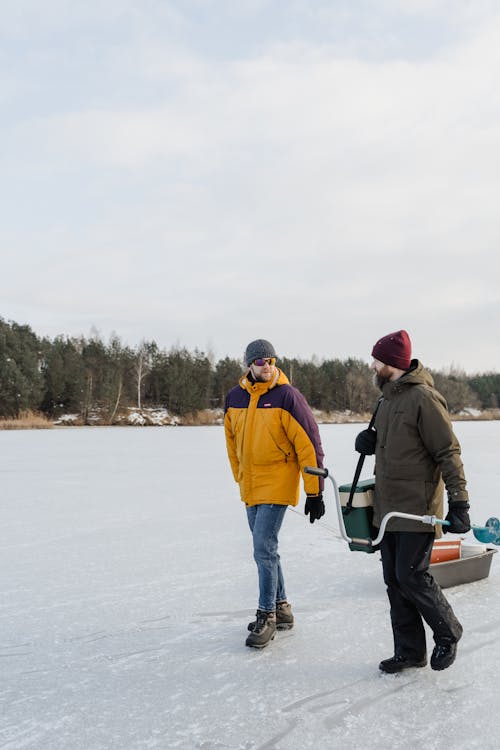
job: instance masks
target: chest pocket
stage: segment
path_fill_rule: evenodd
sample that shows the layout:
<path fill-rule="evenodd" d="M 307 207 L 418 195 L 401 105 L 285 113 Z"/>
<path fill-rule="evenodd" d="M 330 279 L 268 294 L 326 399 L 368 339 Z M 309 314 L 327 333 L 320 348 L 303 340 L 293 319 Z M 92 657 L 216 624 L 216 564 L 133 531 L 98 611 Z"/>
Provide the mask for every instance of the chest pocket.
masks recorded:
<path fill-rule="evenodd" d="M 414 432 L 415 428 L 412 424 L 412 418 L 402 404 L 389 401 L 384 401 L 375 422 L 375 427 L 377 431 L 377 442 L 380 447 L 389 447 L 392 452 L 397 452 L 401 440 L 407 440 L 411 432 Z"/>
<path fill-rule="evenodd" d="M 253 449 L 253 463 L 257 465 L 264 465 L 285 462 L 296 459 L 295 451 L 293 446 L 286 435 L 281 424 L 278 413 L 274 410 L 269 409 L 269 411 L 261 409 L 256 416 L 256 422 L 255 439 Z"/>

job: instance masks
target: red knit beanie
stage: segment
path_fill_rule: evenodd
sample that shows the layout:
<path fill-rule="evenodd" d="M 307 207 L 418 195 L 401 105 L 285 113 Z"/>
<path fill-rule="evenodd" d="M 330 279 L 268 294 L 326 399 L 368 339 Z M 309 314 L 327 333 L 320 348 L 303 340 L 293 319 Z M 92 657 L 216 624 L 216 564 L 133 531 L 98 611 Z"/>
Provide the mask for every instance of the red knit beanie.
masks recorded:
<path fill-rule="evenodd" d="M 387 365 L 403 370 L 408 370 L 411 363 L 411 342 L 408 334 L 404 329 L 396 332 L 388 334 L 377 341 L 372 350 L 372 356 L 379 361 Z"/>

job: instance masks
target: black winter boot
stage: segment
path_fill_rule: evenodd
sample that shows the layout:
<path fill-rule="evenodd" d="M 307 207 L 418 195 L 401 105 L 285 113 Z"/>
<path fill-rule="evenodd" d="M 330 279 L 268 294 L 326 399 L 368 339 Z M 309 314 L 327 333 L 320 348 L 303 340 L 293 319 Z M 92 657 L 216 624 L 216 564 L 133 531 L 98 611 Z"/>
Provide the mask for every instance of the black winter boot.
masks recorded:
<path fill-rule="evenodd" d="M 255 627 L 246 639 L 246 646 L 257 648 L 265 648 L 275 636 L 276 628 L 276 612 L 268 612 L 261 610 L 257 610 L 256 615 Z"/>
<path fill-rule="evenodd" d="M 419 659 L 409 657 L 405 657 L 396 653 L 394 656 L 388 659 L 381 661 L 378 668 L 383 672 L 392 674 L 400 672 L 408 668 L 417 667 L 425 667 L 427 663 L 426 657 Z"/>
<path fill-rule="evenodd" d="M 457 649 L 457 641 L 442 640 L 436 644 L 431 655 L 431 668 L 438 671 L 443 670 L 452 665 L 455 660 Z"/>
<path fill-rule="evenodd" d="M 276 630 L 287 630 L 293 628 L 294 622 L 294 617 L 291 610 L 291 605 L 286 601 L 276 603 Z M 256 619 L 248 624 L 248 630 L 252 631 L 255 629 Z"/>

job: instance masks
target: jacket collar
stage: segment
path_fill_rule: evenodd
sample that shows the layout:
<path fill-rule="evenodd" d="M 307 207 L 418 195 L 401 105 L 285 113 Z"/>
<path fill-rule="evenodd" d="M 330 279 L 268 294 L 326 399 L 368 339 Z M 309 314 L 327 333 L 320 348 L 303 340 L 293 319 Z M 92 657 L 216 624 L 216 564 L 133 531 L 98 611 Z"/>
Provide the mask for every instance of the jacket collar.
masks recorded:
<path fill-rule="evenodd" d="M 413 358 L 410 368 L 397 380 L 388 382 L 383 386 L 382 391 L 384 397 L 388 397 L 392 394 L 396 394 L 401 392 L 406 388 L 415 385 L 424 385 L 433 387 L 434 383 L 432 377 L 419 360 Z"/>
<path fill-rule="evenodd" d="M 284 373 L 276 366 L 273 378 L 267 382 L 253 381 L 248 372 L 239 380 L 240 387 L 252 394 L 253 393 L 258 393 L 262 394 L 278 385 L 289 383 L 288 379 Z"/>

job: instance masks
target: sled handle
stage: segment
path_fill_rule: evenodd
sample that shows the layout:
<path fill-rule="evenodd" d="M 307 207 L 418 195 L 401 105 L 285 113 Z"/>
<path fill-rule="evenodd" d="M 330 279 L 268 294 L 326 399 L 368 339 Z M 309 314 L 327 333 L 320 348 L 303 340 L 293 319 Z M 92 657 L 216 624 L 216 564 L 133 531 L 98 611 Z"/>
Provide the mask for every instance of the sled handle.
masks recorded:
<path fill-rule="evenodd" d="M 413 520 L 430 525 L 450 526 L 450 522 L 432 515 L 425 515 L 421 516 L 396 512 L 392 512 L 385 515 L 382 520 L 377 537 L 373 539 L 350 538 L 347 534 L 345 528 L 339 492 L 336 480 L 329 472 L 327 468 L 305 466 L 303 472 L 330 479 L 333 488 L 340 535 L 342 539 L 350 544 L 354 544 L 368 548 L 377 546 L 382 539 L 388 522 L 393 516 Z M 500 520 L 494 517 L 487 520 L 484 526 L 471 523 L 471 529 L 476 539 L 485 544 L 500 546 Z"/>
<path fill-rule="evenodd" d="M 397 512 L 393 511 L 385 514 L 382 520 L 377 537 L 371 541 L 372 546 L 376 546 L 382 541 L 388 521 L 394 518 L 400 518 L 417 521 L 434 526 L 437 524 L 446 526 L 450 525 L 450 522 L 443 519 L 439 519 L 434 515 L 420 515 Z"/>
<path fill-rule="evenodd" d="M 307 473 L 313 475 L 320 476 L 326 479 L 329 475 L 328 469 L 319 467 L 306 466 L 304 469 L 305 473 Z"/>
<path fill-rule="evenodd" d="M 333 476 L 329 474 L 328 469 L 324 468 L 306 466 L 304 469 L 305 473 L 316 475 L 329 478 L 332 484 L 333 488 L 338 519 L 339 530 L 341 536 L 346 542 L 364 546 L 368 548 L 375 547 L 380 543 L 384 535 L 388 521 L 395 517 L 413 520 L 426 524 L 434 525 L 438 524 L 443 525 L 451 525 L 448 521 L 429 515 L 417 515 L 397 512 L 395 511 L 387 513 L 382 519 L 378 534 L 375 539 L 368 539 L 352 538 L 348 536 L 345 527 L 337 482 Z"/>
<path fill-rule="evenodd" d="M 354 542 L 347 534 L 345 528 L 342 515 L 342 511 L 340 497 L 337 483 L 334 477 L 329 472 L 327 468 L 307 466 L 303 468 L 305 473 L 306 473 L 315 475 L 330 479 L 333 488 L 338 519 L 338 525 L 340 534 L 343 540 L 349 543 Z M 370 546 L 372 540 L 356 540 L 356 543 Z"/>

